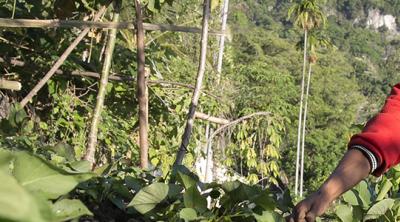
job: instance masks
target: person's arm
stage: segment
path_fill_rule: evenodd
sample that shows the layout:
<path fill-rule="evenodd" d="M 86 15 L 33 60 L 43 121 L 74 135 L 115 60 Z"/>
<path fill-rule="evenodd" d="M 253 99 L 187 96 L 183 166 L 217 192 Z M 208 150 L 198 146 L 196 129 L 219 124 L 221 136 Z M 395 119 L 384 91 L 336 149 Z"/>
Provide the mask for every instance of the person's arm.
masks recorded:
<path fill-rule="evenodd" d="M 320 188 L 320 189 L 298 204 L 295 208 L 291 216 L 287 220 L 290 222 L 313 222 L 317 216 L 319 216 L 323 214 L 332 202 L 345 192 L 360 182 L 360 181 L 368 176 L 371 170 L 370 162 L 363 152 L 357 149 L 349 149 L 335 170 Z"/>

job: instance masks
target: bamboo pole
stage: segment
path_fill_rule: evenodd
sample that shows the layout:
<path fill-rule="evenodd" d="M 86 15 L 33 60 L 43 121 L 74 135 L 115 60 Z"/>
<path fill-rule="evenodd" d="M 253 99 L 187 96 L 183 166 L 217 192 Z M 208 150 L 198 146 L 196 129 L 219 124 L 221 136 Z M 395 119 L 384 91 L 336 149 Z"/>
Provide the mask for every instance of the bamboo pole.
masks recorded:
<path fill-rule="evenodd" d="M 305 100 L 304 109 L 304 113 L 302 131 L 302 136 L 301 153 L 300 172 L 300 177 L 299 194 L 301 198 L 303 196 L 304 170 L 304 154 L 305 142 L 306 126 L 308 107 L 308 100 L 310 87 L 311 79 L 312 67 L 313 63 L 311 62 L 309 62 L 309 67 L 307 83 L 306 90 Z"/>
<path fill-rule="evenodd" d="M 21 102 L 21 107 L 24 107 L 38 92 L 47 82 L 55 73 L 64 62 L 70 54 L 80 42 L 87 34 L 90 30 L 90 28 L 85 28 L 71 44 L 65 51 L 48 72 L 39 82 L 28 94 Z M 99 20 L 106 10 L 106 6 L 103 6 L 97 13 L 94 17 L 93 19 L 94 21 Z"/>
<path fill-rule="evenodd" d="M 20 82 L 16 81 L 11 81 L 3 79 L 0 79 L 0 89 L 5 89 L 18 91 L 21 90 L 22 87 Z"/>
<path fill-rule="evenodd" d="M 225 36 L 220 36 L 219 49 L 217 67 L 217 85 L 218 83 L 219 85 L 221 76 L 223 59 L 224 50 L 225 40 Z M 227 20 L 229 5 L 229 0 L 224 0 L 224 2 L 222 10 L 222 19 L 221 32 L 224 33 L 226 32 Z"/>
<path fill-rule="evenodd" d="M 61 20 L 55 19 L 49 20 L 27 19 L 10 19 L 0 18 L 0 27 L 11 28 L 79 28 L 83 29 L 90 28 L 113 29 L 135 29 L 135 21 L 121 22 L 106 22 L 90 21 L 68 20 Z M 201 33 L 202 31 L 200 28 L 194 27 L 181 26 L 165 24 L 157 24 L 143 23 L 143 29 L 149 31 L 170 31 L 174 32 L 197 33 Z M 224 32 L 218 31 L 210 31 L 210 34 L 219 36 L 228 35 Z"/>
<path fill-rule="evenodd" d="M 206 63 L 206 59 L 208 40 L 208 32 L 210 12 L 210 0 L 204 0 L 203 17 L 202 31 L 201 40 L 201 46 L 200 59 L 197 77 L 195 89 L 193 93 L 192 99 L 187 118 L 187 121 L 184 133 L 182 137 L 182 142 L 179 148 L 174 165 L 181 165 L 186 154 L 192 131 L 194 120 L 195 112 L 197 107 L 205 71 Z"/>
<path fill-rule="evenodd" d="M 117 29 L 111 29 L 108 34 L 107 47 L 106 47 L 104 64 L 103 65 L 101 78 L 99 84 L 99 88 L 96 103 L 95 109 L 93 115 L 90 131 L 88 138 L 89 138 L 88 145 L 84 159 L 92 163 L 92 166 L 94 166 L 96 162 L 95 156 L 96 150 L 98 129 L 98 125 L 101 119 L 101 113 L 103 109 L 104 101 L 108 82 L 108 78 L 111 66 L 113 55 L 116 39 Z M 115 11 L 113 15 L 113 21 L 119 21 L 119 5 Z"/>
<path fill-rule="evenodd" d="M 145 58 L 145 51 L 144 32 L 141 3 L 140 0 L 135 0 L 136 21 L 137 51 L 137 90 L 136 95 L 138 100 L 139 108 L 139 135 L 140 157 L 140 166 L 143 170 L 148 168 L 148 114 L 148 100 L 146 91 L 147 91 L 146 79 Z"/>

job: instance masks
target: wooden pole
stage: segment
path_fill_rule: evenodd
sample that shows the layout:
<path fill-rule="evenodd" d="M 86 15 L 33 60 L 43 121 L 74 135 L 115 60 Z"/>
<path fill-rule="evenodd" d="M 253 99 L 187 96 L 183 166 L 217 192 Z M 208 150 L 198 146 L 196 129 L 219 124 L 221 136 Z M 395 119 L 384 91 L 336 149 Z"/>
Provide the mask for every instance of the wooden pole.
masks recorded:
<path fill-rule="evenodd" d="M 5 89 L 18 91 L 21 90 L 22 87 L 20 82 L 16 81 L 11 81 L 3 79 L 0 79 L 0 89 Z"/>
<path fill-rule="evenodd" d="M 187 118 L 187 121 L 184 133 L 182 137 L 182 142 L 179 148 L 174 165 L 181 165 L 186 154 L 192 131 L 194 120 L 195 113 L 198 103 L 199 98 L 206 66 L 206 59 L 208 40 L 208 32 L 210 12 L 210 0 L 204 0 L 203 17 L 202 31 L 201 40 L 201 46 L 200 59 L 197 77 L 195 89 L 193 93 L 192 99 Z"/>
<path fill-rule="evenodd" d="M 108 81 L 108 76 L 110 71 L 116 39 L 117 29 L 111 29 L 108 34 L 107 45 L 105 53 L 105 58 L 102 70 L 102 73 L 99 85 L 99 89 L 97 97 L 95 109 L 93 115 L 91 126 L 88 138 L 89 138 L 88 145 L 84 159 L 92 163 L 92 166 L 94 166 L 96 162 L 95 156 L 96 150 L 98 129 L 98 125 L 101 120 L 101 113 L 103 109 L 104 100 L 105 98 Z M 113 15 L 113 21 L 119 21 L 119 10 L 120 9 L 116 9 Z M 119 8 L 119 6 L 115 7 Z"/>
<path fill-rule="evenodd" d="M 224 49 L 225 40 L 225 36 L 220 36 L 219 49 L 217 67 L 217 85 L 218 83 L 219 85 L 221 76 L 223 59 Z M 224 2 L 222 12 L 222 19 L 221 32 L 225 33 L 226 32 L 227 20 L 229 5 L 229 0 L 224 0 Z"/>
<path fill-rule="evenodd" d="M 140 0 L 135 0 L 136 20 L 137 51 L 137 91 L 136 93 L 139 105 L 139 135 L 140 157 L 140 166 L 143 170 L 148 168 L 148 120 L 148 115 L 147 111 L 148 99 L 146 95 L 147 88 L 146 83 L 145 55 L 144 31 L 141 4 Z"/>
<path fill-rule="evenodd" d="M 90 30 L 90 28 L 85 28 L 71 44 L 65 51 L 48 72 L 39 82 L 28 94 L 20 103 L 23 108 L 38 92 L 47 82 L 55 73 L 64 62 L 71 53 L 80 42 L 87 34 Z M 94 17 L 93 20 L 99 20 L 106 10 L 106 6 L 103 6 L 99 11 Z"/>
<path fill-rule="evenodd" d="M 67 20 L 61 20 L 55 19 L 49 20 L 27 19 L 10 19 L 0 18 L 0 27 L 11 28 L 79 28 L 83 29 L 90 28 L 113 29 L 130 29 L 135 30 L 135 21 L 121 22 L 107 22 L 89 21 Z M 202 31 L 200 28 L 194 27 L 179 26 L 166 24 L 157 24 L 143 23 L 143 29 L 149 31 L 170 31 L 174 32 L 197 33 L 201 33 Z M 209 31 L 210 34 L 219 36 L 224 35 L 228 35 L 224 32 L 218 31 Z"/>

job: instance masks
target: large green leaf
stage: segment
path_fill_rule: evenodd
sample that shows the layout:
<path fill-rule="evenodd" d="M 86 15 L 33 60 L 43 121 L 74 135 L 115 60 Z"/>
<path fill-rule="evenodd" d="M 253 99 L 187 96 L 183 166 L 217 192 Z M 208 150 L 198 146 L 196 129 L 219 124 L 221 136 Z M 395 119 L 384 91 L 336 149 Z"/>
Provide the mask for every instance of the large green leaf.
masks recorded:
<path fill-rule="evenodd" d="M 354 190 L 350 190 L 348 191 L 343 194 L 343 198 L 345 202 L 351 205 L 356 206 L 357 206 L 361 205 L 361 200 L 359 200 L 358 196 L 357 198 L 357 194 Z"/>
<path fill-rule="evenodd" d="M 0 149 L 0 171 L 9 171 L 9 169 L 10 163 L 13 158 L 13 156 L 11 152 L 6 150 Z"/>
<path fill-rule="evenodd" d="M 374 219 L 376 219 L 385 214 L 394 204 L 395 200 L 393 199 L 385 199 L 373 205 L 367 212 L 367 213 L 364 218 L 364 221 Z"/>
<path fill-rule="evenodd" d="M 0 176 L 1 180 L 0 187 L 0 221 L 9 220 L 13 221 L 30 222 L 37 222 L 46 221 L 42 217 L 40 213 L 41 209 L 40 203 L 38 204 L 34 197 L 21 186 L 18 183 L 13 177 L 4 172 L 0 171 Z"/>
<path fill-rule="evenodd" d="M 24 152 L 20 152 L 15 154 L 16 157 L 14 163 L 14 167 L 13 171 L 14 175 L 20 184 L 27 189 L 33 192 L 37 192 L 43 194 L 46 198 L 53 199 L 57 198 L 62 195 L 66 194 L 72 190 L 78 183 L 85 181 L 91 178 L 94 175 L 89 173 L 79 174 L 70 174 L 56 167 L 51 165 L 45 161 L 37 157 Z"/>
<path fill-rule="evenodd" d="M 184 200 L 184 204 L 186 208 L 193 208 L 197 210 L 198 212 L 202 213 L 206 211 L 207 209 L 207 201 L 205 197 L 201 196 L 200 192 L 198 191 L 197 186 L 192 186 L 186 190 L 183 196 Z"/>
<path fill-rule="evenodd" d="M 198 181 L 197 181 L 192 177 L 188 175 L 184 174 L 180 172 L 178 172 L 178 178 L 186 190 L 187 189 L 191 187 L 196 185 Z"/>
<path fill-rule="evenodd" d="M 364 180 L 362 180 L 354 189 L 356 190 L 360 199 L 362 203 L 365 208 L 369 207 L 371 203 L 371 193 L 369 189 L 368 183 Z"/>
<path fill-rule="evenodd" d="M 255 218 L 257 222 L 284 222 L 284 218 L 278 214 L 272 211 L 263 211 L 262 215 L 254 214 L 254 218 Z"/>
<path fill-rule="evenodd" d="M 342 222 L 353 222 L 353 213 L 351 207 L 346 205 L 338 205 L 335 212 L 336 214 Z"/>
<path fill-rule="evenodd" d="M 52 206 L 53 214 L 55 215 L 56 221 L 65 221 L 73 219 L 78 218 L 85 215 L 93 215 L 83 203 L 79 200 L 76 200 L 65 199 L 58 201 Z"/>
<path fill-rule="evenodd" d="M 196 220 L 197 218 L 197 213 L 194 209 L 190 208 L 184 208 L 180 211 L 179 215 L 181 219 L 185 220 L 185 222 L 190 221 Z"/>
<path fill-rule="evenodd" d="M 169 186 L 167 184 L 161 183 L 154 183 L 140 190 L 128 205 L 128 207 L 133 207 L 139 212 L 143 214 L 145 214 L 149 212 L 155 208 L 157 204 L 161 203 L 163 200 L 167 198 L 169 190 Z"/>

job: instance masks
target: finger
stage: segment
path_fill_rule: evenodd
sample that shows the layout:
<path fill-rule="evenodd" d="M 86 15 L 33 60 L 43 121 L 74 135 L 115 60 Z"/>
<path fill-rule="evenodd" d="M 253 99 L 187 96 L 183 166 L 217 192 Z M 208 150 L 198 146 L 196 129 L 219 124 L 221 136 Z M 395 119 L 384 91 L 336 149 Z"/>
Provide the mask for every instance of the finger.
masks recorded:
<path fill-rule="evenodd" d="M 302 220 L 304 220 L 306 215 L 307 210 L 308 212 L 308 207 L 304 205 L 300 204 L 299 206 L 298 204 L 298 208 L 297 206 L 294 212 L 294 218 L 296 222 Z"/>
<path fill-rule="evenodd" d="M 316 213 L 315 215 L 314 211 L 310 211 L 306 214 L 305 218 L 307 222 L 314 222 L 316 217 Z"/>

